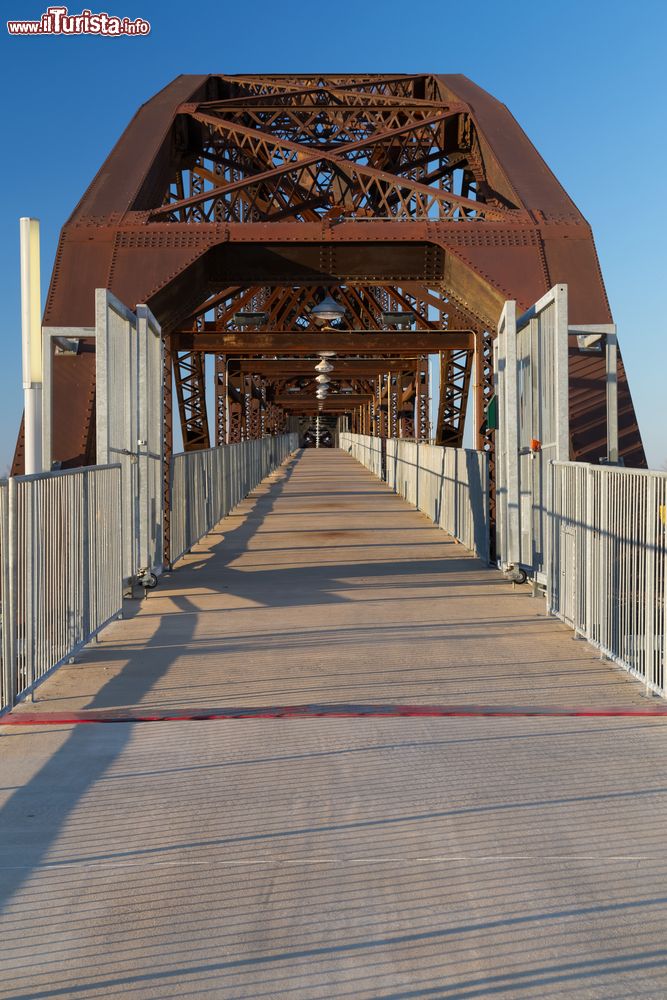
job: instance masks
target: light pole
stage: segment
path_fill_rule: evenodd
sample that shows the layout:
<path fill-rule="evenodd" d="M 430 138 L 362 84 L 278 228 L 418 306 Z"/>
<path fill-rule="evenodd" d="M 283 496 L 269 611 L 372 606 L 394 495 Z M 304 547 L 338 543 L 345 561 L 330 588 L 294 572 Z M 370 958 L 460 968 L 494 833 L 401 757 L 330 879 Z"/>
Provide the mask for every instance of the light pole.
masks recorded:
<path fill-rule="evenodd" d="M 40 271 L 40 241 L 39 220 L 22 216 L 20 223 L 21 308 L 23 363 L 25 475 L 42 472 L 42 349 Z"/>

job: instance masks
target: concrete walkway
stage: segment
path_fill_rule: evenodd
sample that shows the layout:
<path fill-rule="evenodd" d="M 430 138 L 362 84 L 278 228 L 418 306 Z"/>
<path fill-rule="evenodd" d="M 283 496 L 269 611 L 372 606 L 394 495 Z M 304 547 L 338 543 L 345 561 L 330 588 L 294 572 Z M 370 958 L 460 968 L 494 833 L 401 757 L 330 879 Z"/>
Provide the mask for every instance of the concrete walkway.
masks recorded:
<path fill-rule="evenodd" d="M 397 719 L 363 718 L 0 728 L 0 878 L 5 902 L 0 921 L 0 998 L 117 997 L 328 998 L 505 997 L 662 997 L 667 995 L 667 864 L 665 860 L 667 721 L 639 719 Z M 234 705 L 373 703 L 491 704 L 513 706 L 648 706 L 640 687 L 545 615 L 543 603 L 505 583 L 341 452 L 310 451 L 276 472 L 139 605 L 72 665 L 62 668 L 39 689 L 36 711 L 210 708 Z"/>

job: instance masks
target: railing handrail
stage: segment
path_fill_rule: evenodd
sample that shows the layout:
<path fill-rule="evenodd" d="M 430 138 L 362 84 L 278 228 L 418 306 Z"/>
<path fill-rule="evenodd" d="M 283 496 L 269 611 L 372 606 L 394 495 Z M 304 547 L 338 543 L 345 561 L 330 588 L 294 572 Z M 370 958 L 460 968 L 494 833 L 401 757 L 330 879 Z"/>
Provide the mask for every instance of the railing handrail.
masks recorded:
<path fill-rule="evenodd" d="M 78 466 L 66 469 L 60 469 L 44 470 L 40 472 L 25 475 L 11 476 L 0 479 L 0 487 L 8 484 L 10 479 L 20 482 L 29 482 L 51 478 L 56 478 L 62 476 L 86 473 L 110 469 L 121 469 L 120 463 L 110 463 L 105 465 Z"/>
<path fill-rule="evenodd" d="M 283 438 L 291 436 L 288 432 L 282 435 L 266 435 L 260 438 L 247 439 L 239 442 L 228 442 L 224 444 L 201 449 L 197 449 L 189 452 L 185 451 L 176 452 L 172 453 L 172 460 L 178 458 L 186 457 L 197 454 L 205 454 L 225 449 L 233 448 L 263 441 L 277 441 Z"/>
<path fill-rule="evenodd" d="M 605 474 L 614 474 L 635 475 L 643 477 L 654 477 L 658 479 L 667 479 L 667 471 L 648 469 L 643 469 L 603 463 L 598 464 L 573 461 L 557 461 L 553 460 L 549 463 L 553 466 L 568 468 L 584 468 Z"/>

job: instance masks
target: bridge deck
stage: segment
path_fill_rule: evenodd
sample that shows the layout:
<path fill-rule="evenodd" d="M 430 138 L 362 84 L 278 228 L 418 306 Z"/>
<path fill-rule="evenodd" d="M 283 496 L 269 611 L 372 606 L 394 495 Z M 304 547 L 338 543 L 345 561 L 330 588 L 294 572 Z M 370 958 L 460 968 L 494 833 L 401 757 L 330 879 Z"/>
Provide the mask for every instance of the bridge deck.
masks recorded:
<path fill-rule="evenodd" d="M 667 991 L 667 887 L 665 854 L 667 721 L 635 718 L 394 719 L 378 717 L 1 728 L 0 882 L 7 898 L 0 922 L 1 998 L 217 996 L 221 997 L 378 998 L 517 996 L 564 997 L 663 996 Z M 501 580 L 343 453 L 311 450 L 269 478 L 124 620 L 107 629 L 100 642 L 43 684 L 33 711 L 201 709 L 237 705 L 373 703 L 648 707 L 640 688 L 544 614 L 544 604 Z"/>

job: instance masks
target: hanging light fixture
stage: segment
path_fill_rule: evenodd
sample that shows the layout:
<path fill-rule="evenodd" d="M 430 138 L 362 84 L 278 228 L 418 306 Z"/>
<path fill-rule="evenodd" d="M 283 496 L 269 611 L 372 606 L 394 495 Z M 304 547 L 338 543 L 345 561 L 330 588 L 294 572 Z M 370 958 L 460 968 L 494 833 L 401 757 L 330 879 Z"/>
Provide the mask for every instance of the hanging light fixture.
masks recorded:
<path fill-rule="evenodd" d="M 268 313 L 257 311 L 241 311 L 233 314 L 233 320 L 236 325 L 243 328 L 257 328 L 266 324 L 268 320 Z"/>
<path fill-rule="evenodd" d="M 335 301 L 331 296 L 327 295 L 320 303 L 311 310 L 311 315 L 316 325 L 322 327 L 342 319 L 346 312 L 345 307 Z"/>
<path fill-rule="evenodd" d="M 327 373 L 333 371 L 334 366 L 324 358 L 315 366 L 315 370 L 320 373 Z"/>
<path fill-rule="evenodd" d="M 330 381 L 329 375 L 325 374 L 321 374 L 316 377 L 315 381 L 321 386 L 328 385 Z"/>
<path fill-rule="evenodd" d="M 384 325 L 401 329 L 406 329 L 412 327 L 414 323 L 414 314 L 406 311 L 382 311 L 382 318 Z"/>

